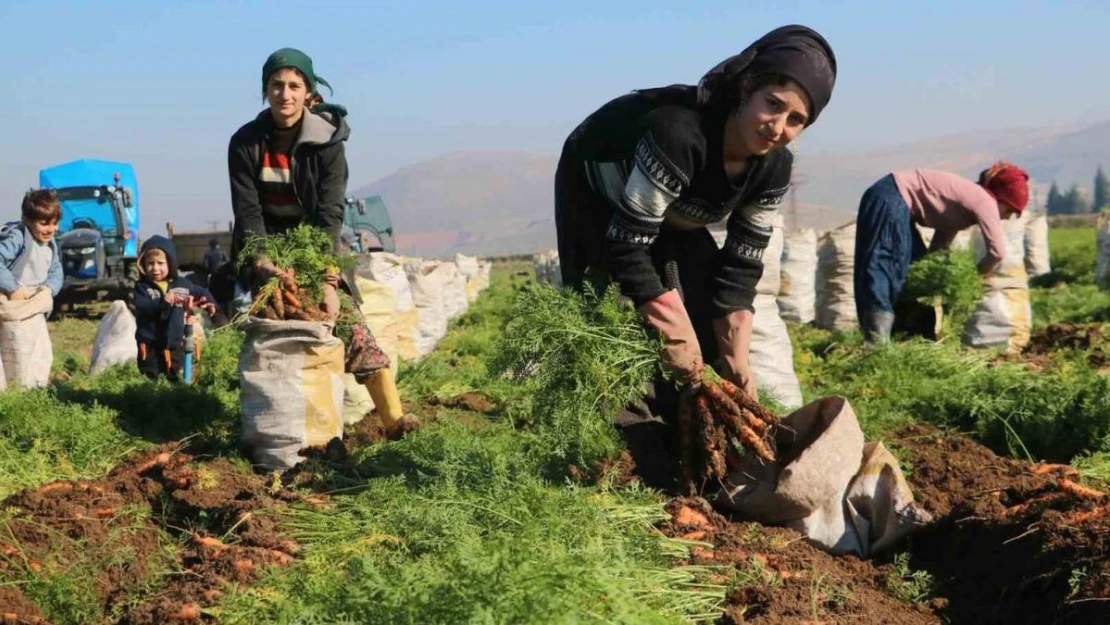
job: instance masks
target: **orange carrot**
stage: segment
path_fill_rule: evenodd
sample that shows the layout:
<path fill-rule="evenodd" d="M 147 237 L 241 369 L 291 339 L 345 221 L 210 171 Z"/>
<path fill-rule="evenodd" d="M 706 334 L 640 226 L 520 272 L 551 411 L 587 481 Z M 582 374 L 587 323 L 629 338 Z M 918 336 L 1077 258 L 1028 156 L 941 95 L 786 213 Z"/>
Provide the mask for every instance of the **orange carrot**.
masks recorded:
<path fill-rule="evenodd" d="M 1078 498 L 1085 499 L 1100 499 L 1106 496 L 1104 492 L 1084 486 L 1069 479 L 1063 478 L 1058 481 L 1057 485 L 1061 490 Z"/>
<path fill-rule="evenodd" d="M 778 417 L 764 407 L 751 397 L 744 391 L 728 380 L 722 379 L 721 384 L 722 389 L 741 407 L 751 412 L 754 416 L 763 421 L 769 426 L 775 425 L 778 421 Z"/>
<path fill-rule="evenodd" d="M 115 508 L 96 508 L 94 511 L 95 516 L 102 519 L 109 518 L 115 515 Z"/>
<path fill-rule="evenodd" d="M 193 534 L 193 540 L 198 546 L 215 549 L 217 551 L 222 551 L 227 548 L 227 545 L 215 538 Z"/>
<path fill-rule="evenodd" d="M 190 621 L 199 620 L 201 615 L 200 607 L 195 603 L 191 602 L 184 605 L 171 617 L 179 620 Z"/>
<path fill-rule="evenodd" d="M 1042 475 L 1057 472 L 1063 473 L 1065 475 L 1074 477 L 1079 475 L 1078 470 L 1071 466 L 1064 464 L 1040 463 L 1034 465 L 1031 470 L 1035 475 Z"/>
<path fill-rule="evenodd" d="M 136 473 L 143 473 L 154 467 L 164 465 L 170 460 L 171 454 L 167 452 L 162 452 L 152 459 L 136 468 Z"/>
<path fill-rule="evenodd" d="M 1110 515 L 1110 505 L 1103 505 L 1092 509 L 1073 513 L 1067 517 L 1065 523 L 1068 525 L 1078 525 L 1096 519 L 1105 517 Z"/>
<path fill-rule="evenodd" d="M 56 481 L 40 487 L 35 491 L 41 494 L 52 492 L 58 490 L 68 490 L 72 489 L 74 485 L 72 482 L 62 481 Z"/>
<path fill-rule="evenodd" d="M 285 298 L 285 303 L 289 304 L 292 308 L 303 309 L 303 305 L 295 294 L 290 290 L 283 290 L 281 295 Z"/>
<path fill-rule="evenodd" d="M 722 387 L 709 383 L 704 383 L 702 388 L 730 424 L 743 422 L 757 434 L 762 436 L 767 430 L 767 424 L 757 418 L 747 410 L 742 410 L 733 399 L 726 394 Z"/>
<path fill-rule="evenodd" d="M 284 319 L 286 315 L 285 307 L 282 296 L 275 292 L 270 298 L 270 302 L 273 307 L 275 313 L 279 319 Z"/>
<path fill-rule="evenodd" d="M 739 437 L 744 445 L 766 462 L 774 462 L 776 457 L 767 445 L 765 441 L 755 434 L 755 432 L 745 426 L 741 426 L 739 430 Z"/>

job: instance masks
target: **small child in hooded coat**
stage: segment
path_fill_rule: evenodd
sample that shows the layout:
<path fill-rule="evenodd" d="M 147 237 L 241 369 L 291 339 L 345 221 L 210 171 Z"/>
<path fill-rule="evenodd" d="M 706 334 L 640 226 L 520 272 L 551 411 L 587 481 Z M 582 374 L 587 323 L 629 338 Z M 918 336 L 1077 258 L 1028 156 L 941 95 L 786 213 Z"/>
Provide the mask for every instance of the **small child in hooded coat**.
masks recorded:
<path fill-rule="evenodd" d="M 140 277 L 135 286 L 136 336 L 139 371 L 152 380 L 162 375 L 176 382 L 184 364 L 184 337 L 190 296 L 194 307 L 206 309 L 212 315 L 215 311 L 214 299 L 209 291 L 178 275 L 176 248 L 167 237 L 155 235 L 143 244 L 139 258 Z"/>

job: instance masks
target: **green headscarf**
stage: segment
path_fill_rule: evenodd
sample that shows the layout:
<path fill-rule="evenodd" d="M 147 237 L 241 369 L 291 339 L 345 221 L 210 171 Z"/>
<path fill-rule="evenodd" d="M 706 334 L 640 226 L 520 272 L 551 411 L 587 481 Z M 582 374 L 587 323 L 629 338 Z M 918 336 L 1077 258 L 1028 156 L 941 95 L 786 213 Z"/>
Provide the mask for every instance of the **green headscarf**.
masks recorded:
<path fill-rule="evenodd" d="M 311 94 L 316 94 L 318 84 L 326 86 L 331 92 L 332 88 L 328 82 L 315 74 L 311 57 L 299 50 L 292 48 L 282 48 L 272 53 L 267 59 L 263 66 L 262 73 L 263 90 L 265 90 L 269 79 L 276 71 L 286 68 L 292 68 L 298 70 L 306 79 Z"/>

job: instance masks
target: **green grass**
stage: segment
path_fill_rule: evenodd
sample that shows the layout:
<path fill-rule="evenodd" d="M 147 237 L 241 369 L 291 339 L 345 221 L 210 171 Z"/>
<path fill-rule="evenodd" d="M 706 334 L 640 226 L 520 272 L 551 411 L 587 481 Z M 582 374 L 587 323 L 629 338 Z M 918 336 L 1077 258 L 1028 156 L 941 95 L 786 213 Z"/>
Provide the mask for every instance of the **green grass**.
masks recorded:
<path fill-rule="evenodd" d="M 1032 372 L 1019 363 L 996 361 L 993 352 L 969 350 L 952 341 L 932 343 L 920 339 L 877 347 L 862 347 L 856 333 L 836 335 L 808 328 L 801 331 L 794 329 L 797 371 L 807 398 L 835 395 L 846 396 L 857 413 L 868 438 L 880 438 L 894 428 L 914 422 L 923 422 L 970 432 L 997 451 L 1021 457 L 1065 461 L 1086 452 L 1110 449 L 1110 380 L 1084 365 L 1068 361 L 1041 372 Z"/>
<path fill-rule="evenodd" d="M 498 272 L 489 291 L 456 322 L 437 350 L 417 363 L 403 363 L 398 381 L 406 401 L 477 391 L 488 394 L 498 407 L 498 419 L 475 419 L 443 411 L 434 422 L 399 441 L 355 450 L 348 466 L 319 468 L 337 490 L 331 509 L 296 508 L 278 516 L 282 525 L 307 547 L 304 560 L 227 599 L 219 609 L 219 620 L 229 623 L 447 623 L 673 623 L 716 618 L 726 586 L 706 583 L 707 569 L 673 567 L 691 545 L 664 538 L 652 525 L 667 518 L 660 495 L 633 488 L 571 485 L 562 479 L 568 465 L 616 453 L 616 434 L 604 409 L 621 393 L 608 385 L 639 384 L 635 376 L 621 383 L 616 360 L 582 357 L 581 349 L 600 346 L 537 333 L 553 315 L 581 315 L 590 307 L 585 303 L 573 310 L 552 290 L 527 286 L 510 272 Z M 552 371 L 566 371 L 561 348 L 596 365 L 553 382 Z M 620 324 L 628 310 L 604 307 L 600 315 Z"/>

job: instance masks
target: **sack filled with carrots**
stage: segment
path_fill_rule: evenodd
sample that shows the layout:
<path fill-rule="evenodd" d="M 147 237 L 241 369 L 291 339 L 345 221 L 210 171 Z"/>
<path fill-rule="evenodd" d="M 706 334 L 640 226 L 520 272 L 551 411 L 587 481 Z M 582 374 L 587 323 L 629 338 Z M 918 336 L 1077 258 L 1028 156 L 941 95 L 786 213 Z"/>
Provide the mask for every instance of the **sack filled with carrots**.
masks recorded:
<path fill-rule="evenodd" d="M 684 482 L 687 490 L 692 490 L 696 483 L 703 483 L 713 478 L 723 481 L 727 475 L 730 454 L 735 454 L 737 448 L 755 455 L 765 462 L 773 463 L 776 458 L 774 431 L 779 423 L 779 417 L 730 381 L 719 376 L 709 367 L 705 367 L 701 384 L 683 391 L 678 412 L 677 431 Z"/>

